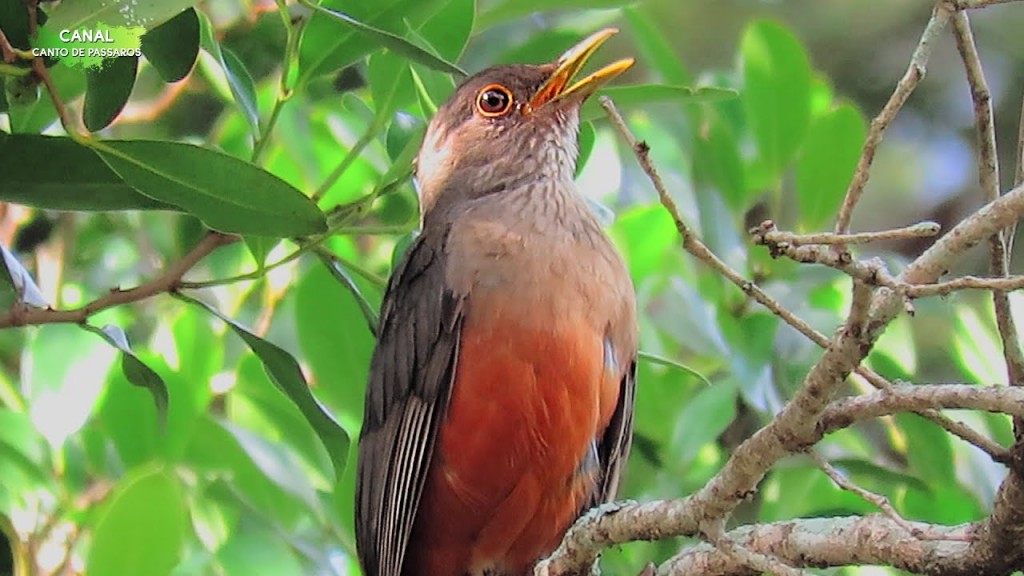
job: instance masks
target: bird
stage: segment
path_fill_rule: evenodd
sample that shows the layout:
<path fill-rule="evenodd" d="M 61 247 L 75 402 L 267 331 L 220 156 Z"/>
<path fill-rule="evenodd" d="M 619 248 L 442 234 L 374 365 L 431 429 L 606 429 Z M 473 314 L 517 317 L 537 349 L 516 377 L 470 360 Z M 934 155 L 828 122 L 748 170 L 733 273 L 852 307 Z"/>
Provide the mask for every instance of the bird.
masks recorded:
<path fill-rule="evenodd" d="M 597 89 L 632 66 L 634 59 L 620 59 L 576 81 L 576 77 L 595 50 L 618 31 L 610 27 L 590 35 L 549 64 L 494 65 L 465 79 L 429 122 L 414 168 L 421 209 L 420 232 L 393 271 L 382 302 L 377 345 L 372 356 L 358 450 L 355 520 L 357 554 L 365 576 L 524 576 L 557 547 L 569 527 L 586 510 L 615 498 L 632 439 L 638 337 L 635 289 L 623 259 L 575 185 L 581 106 Z"/>

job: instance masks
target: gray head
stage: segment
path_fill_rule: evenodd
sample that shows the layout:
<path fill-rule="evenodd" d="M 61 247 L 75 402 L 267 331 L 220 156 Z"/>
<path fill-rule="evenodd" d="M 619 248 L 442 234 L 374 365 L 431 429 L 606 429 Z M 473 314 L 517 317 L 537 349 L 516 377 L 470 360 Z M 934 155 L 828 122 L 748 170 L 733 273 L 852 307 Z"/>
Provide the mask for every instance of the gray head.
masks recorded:
<path fill-rule="evenodd" d="M 515 187 L 519 184 L 538 179 L 571 180 L 575 170 L 580 105 L 603 84 L 622 73 L 634 63 L 632 59 L 619 60 L 574 83 L 573 79 L 596 49 L 618 30 L 606 29 L 592 35 L 571 48 L 553 63 L 538 65 L 508 65 L 489 68 L 466 79 L 431 121 L 417 159 L 416 173 L 424 215 L 436 207 L 446 206 Z"/>

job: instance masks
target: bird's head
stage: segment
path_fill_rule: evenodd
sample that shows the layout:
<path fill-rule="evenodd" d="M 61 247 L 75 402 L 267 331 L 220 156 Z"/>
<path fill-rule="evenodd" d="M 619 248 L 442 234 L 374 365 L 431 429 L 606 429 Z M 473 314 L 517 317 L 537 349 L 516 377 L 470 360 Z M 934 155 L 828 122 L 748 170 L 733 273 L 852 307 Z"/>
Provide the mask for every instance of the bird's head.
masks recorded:
<path fill-rule="evenodd" d="M 575 81 L 575 77 L 598 47 L 618 30 L 605 29 L 590 36 L 569 49 L 554 62 L 540 65 L 506 65 L 489 68 L 466 79 L 432 119 L 417 159 L 416 173 L 424 214 L 440 203 L 447 204 L 503 191 L 539 179 L 571 180 L 575 171 L 580 107 L 598 88 L 630 67 L 634 59 L 619 60 Z"/>

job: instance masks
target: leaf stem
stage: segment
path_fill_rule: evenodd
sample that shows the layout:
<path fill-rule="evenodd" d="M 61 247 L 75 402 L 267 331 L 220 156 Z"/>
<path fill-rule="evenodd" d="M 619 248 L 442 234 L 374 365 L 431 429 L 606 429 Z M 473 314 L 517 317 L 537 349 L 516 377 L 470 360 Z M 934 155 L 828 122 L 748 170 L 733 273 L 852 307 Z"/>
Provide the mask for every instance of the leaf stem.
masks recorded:
<path fill-rule="evenodd" d="M 367 129 L 359 139 L 352 147 L 338 165 L 327 177 L 324 181 L 318 188 L 311 198 L 318 203 L 330 189 L 344 174 L 361 154 L 366 147 L 370 144 L 380 128 L 380 122 L 374 121 L 369 125 Z"/>
<path fill-rule="evenodd" d="M 270 139 L 270 135 L 279 119 L 283 107 L 293 96 L 294 92 L 288 84 L 288 79 L 297 56 L 298 43 L 301 36 L 302 23 L 295 25 L 290 18 L 285 0 L 276 0 L 281 18 L 287 34 L 286 44 L 281 73 L 278 86 L 278 92 L 269 118 L 262 132 L 257 139 L 254 145 L 251 160 L 253 164 L 258 164 L 261 157 Z"/>

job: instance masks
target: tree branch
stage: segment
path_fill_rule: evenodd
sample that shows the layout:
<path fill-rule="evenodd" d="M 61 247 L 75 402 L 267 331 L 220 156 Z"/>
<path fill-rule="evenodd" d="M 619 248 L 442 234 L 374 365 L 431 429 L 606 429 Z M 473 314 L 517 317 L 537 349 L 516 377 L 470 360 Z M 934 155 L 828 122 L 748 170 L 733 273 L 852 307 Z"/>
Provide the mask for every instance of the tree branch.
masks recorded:
<path fill-rule="evenodd" d="M 985 573 L 984 567 L 968 565 L 963 559 L 970 547 L 970 537 L 976 529 L 975 525 L 941 527 L 919 522 L 908 523 L 913 531 L 928 536 L 924 539 L 917 539 L 900 524 L 885 516 L 876 516 L 802 519 L 743 527 L 729 533 L 731 538 L 749 548 L 800 565 L 819 567 L 858 565 L 888 565 L 915 573 L 949 575 L 953 574 L 974 575 Z M 688 548 L 659 567 L 658 575 L 755 576 L 760 573 L 750 569 L 705 543 Z"/>
<path fill-rule="evenodd" d="M 925 534 L 901 516 L 895 509 L 887 497 L 870 491 L 858 485 L 848 478 L 814 449 L 809 449 L 805 453 L 833 482 L 838 487 L 854 494 L 877 507 L 884 514 L 908 533 L 919 539 L 924 538 Z"/>
<path fill-rule="evenodd" d="M 857 367 L 871 349 L 884 328 L 899 312 L 904 299 L 890 288 L 874 289 L 866 322 L 845 322 L 808 375 L 801 389 L 773 420 L 738 447 L 720 471 L 699 491 L 687 499 L 650 503 L 656 510 L 649 517 L 635 516 L 637 506 L 616 508 L 611 516 L 603 516 L 600 509 L 586 516 L 570 530 L 559 549 L 538 570 L 538 574 L 574 574 L 585 570 L 596 558 L 598 551 L 605 546 L 633 540 L 680 535 L 692 535 L 700 528 L 728 518 L 734 508 L 751 493 L 770 467 L 785 455 L 813 444 L 818 436 L 817 425 L 838 385 Z M 901 283 L 920 284 L 935 282 L 962 253 L 997 231 L 1018 220 L 1024 212 L 1024 187 L 1017 187 L 979 210 L 961 222 L 908 266 L 898 279 Z M 702 260 L 715 264 L 716 269 L 739 277 L 698 242 L 682 221 L 660 179 L 647 157 L 648 147 L 636 141 L 609 100 L 602 97 L 602 104 L 633 149 L 654 184 L 663 203 L 672 214 L 688 252 L 707 252 Z M 605 518 L 616 518 L 617 530 L 609 530 Z M 622 517 L 634 520 L 621 527 Z"/>
<path fill-rule="evenodd" d="M 934 222 L 927 221 L 900 228 L 881 231 L 845 234 L 825 233 L 798 234 L 791 232 L 778 230 L 773 221 L 767 220 L 749 232 L 752 236 L 761 232 L 766 243 L 787 244 L 796 246 L 809 245 L 835 245 L 862 244 L 886 240 L 918 238 L 936 236 L 940 231 L 940 225 Z"/>
<path fill-rule="evenodd" d="M 837 400 L 831 403 L 821 417 L 819 428 L 823 435 L 849 426 L 856 422 L 902 412 L 910 412 L 931 409 L 965 409 L 1024 416 L 1024 389 L 1017 387 L 995 386 L 984 386 L 964 384 L 912 385 L 901 384 L 874 393 Z"/>
<path fill-rule="evenodd" d="M 979 184 L 986 200 L 992 201 L 999 196 L 999 165 L 991 97 L 967 14 L 959 11 L 953 18 L 953 31 L 959 53 L 963 61 L 974 107 L 976 135 L 978 150 L 978 172 Z M 1015 320 L 1012 313 L 1007 293 L 1002 290 L 992 290 L 992 297 L 998 332 L 1001 340 L 1009 385 L 1024 386 L 1024 358 L 1022 354 Z M 1009 240 L 1012 228 L 998 231 L 989 238 L 990 250 L 990 273 L 997 277 L 1006 277 L 1009 273 Z M 1021 427 L 1018 422 L 1015 426 L 1019 435 Z"/>
<path fill-rule="evenodd" d="M 898 83 L 892 95 L 878 115 L 873 119 L 852 179 L 838 214 L 834 231 L 841 234 L 848 232 L 853 211 L 862 194 L 868 181 L 876 150 L 883 138 L 886 130 L 914 90 L 926 74 L 927 64 L 935 40 L 945 27 L 952 13 L 947 5 L 941 2 L 935 7 L 910 61 L 908 68 Z"/>
<path fill-rule="evenodd" d="M 81 307 L 69 310 L 45 309 L 30 307 L 21 302 L 17 302 L 7 311 L 0 315 L 0 329 L 14 326 L 35 325 L 58 323 L 83 323 L 92 315 L 113 306 L 139 301 L 163 293 L 173 291 L 179 287 L 182 277 L 201 260 L 219 247 L 236 241 L 239 237 L 210 231 L 195 247 L 180 260 L 166 269 L 163 274 L 134 288 L 124 290 L 114 288 L 107 294 Z"/>

